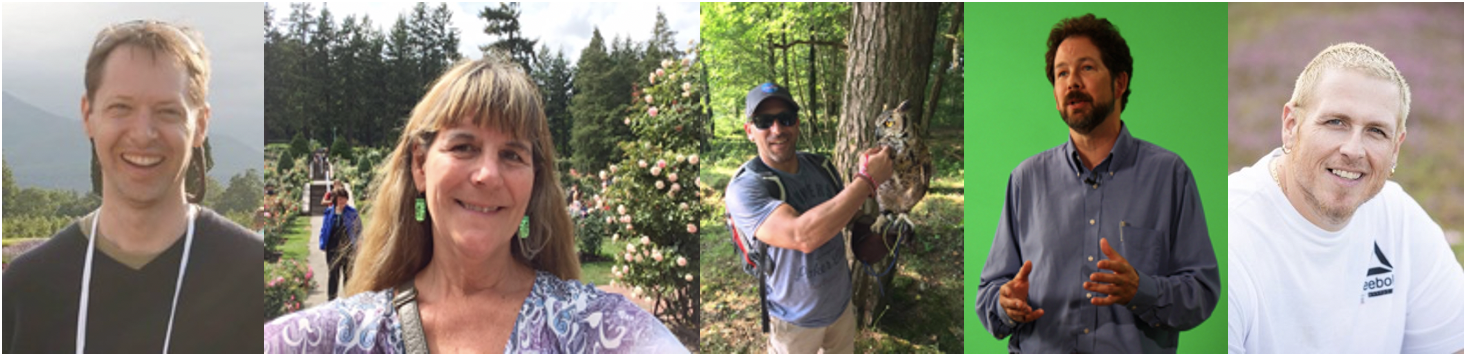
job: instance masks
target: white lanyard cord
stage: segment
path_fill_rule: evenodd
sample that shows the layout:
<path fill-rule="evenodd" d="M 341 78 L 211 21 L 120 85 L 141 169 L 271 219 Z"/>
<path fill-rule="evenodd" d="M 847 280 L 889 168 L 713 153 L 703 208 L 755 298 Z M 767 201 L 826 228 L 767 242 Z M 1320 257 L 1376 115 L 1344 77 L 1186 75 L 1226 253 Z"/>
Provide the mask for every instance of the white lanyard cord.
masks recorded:
<path fill-rule="evenodd" d="M 101 216 L 100 207 L 95 214 L 88 240 L 88 246 L 85 258 L 77 324 L 76 343 L 76 354 L 84 354 L 86 338 L 85 340 L 88 313 L 90 284 L 97 226 Z M 184 247 L 177 278 L 162 353 L 167 355 L 171 339 L 171 335 L 179 296 L 190 255 L 192 241 L 194 236 L 196 207 L 190 205 L 188 213 L 188 221 Z"/>

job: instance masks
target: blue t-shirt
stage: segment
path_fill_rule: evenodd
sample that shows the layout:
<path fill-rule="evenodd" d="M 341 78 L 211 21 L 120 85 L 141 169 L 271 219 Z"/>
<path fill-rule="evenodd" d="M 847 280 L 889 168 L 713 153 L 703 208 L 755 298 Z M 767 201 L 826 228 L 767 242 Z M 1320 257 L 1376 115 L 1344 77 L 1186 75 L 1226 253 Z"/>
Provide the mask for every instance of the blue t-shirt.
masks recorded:
<path fill-rule="evenodd" d="M 834 324 L 850 301 L 852 293 L 850 274 L 846 258 L 844 234 L 838 233 L 832 239 L 812 253 L 806 254 L 800 251 L 771 247 L 767 250 L 774 264 L 772 275 L 766 278 L 769 293 L 767 297 L 770 315 L 797 326 L 810 328 L 825 327 Z M 752 237 L 758 228 L 777 207 L 786 203 L 800 214 L 833 198 L 838 192 L 819 166 L 800 155 L 797 173 L 792 174 L 769 168 L 780 178 L 786 192 L 786 201 L 780 201 L 775 194 L 769 194 L 756 174 L 747 172 L 729 182 L 725 198 L 727 210 L 740 234 Z"/>

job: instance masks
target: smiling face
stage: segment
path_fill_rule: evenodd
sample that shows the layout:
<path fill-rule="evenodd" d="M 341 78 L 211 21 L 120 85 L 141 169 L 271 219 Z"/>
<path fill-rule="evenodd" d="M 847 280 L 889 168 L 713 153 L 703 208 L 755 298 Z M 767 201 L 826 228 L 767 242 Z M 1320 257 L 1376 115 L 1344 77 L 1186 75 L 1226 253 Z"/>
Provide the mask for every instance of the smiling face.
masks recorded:
<path fill-rule="evenodd" d="M 1053 87 L 1056 107 L 1061 117 L 1072 130 L 1081 134 L 1087 134 L 1110 118 L 1118 118 L 1119 114 L 1117 94 L 1123 93 L 1128 83 L 1128 77 L 1121 73 L 1117 79 L 1105 66 L 1099 50 L 1087 36 L 1075 36 L 1063 41 L 1055 54 L 1053 72 L 1054 78 Z"/>
<path fill-rule="evenodd" d="M 533 188 L 535 173 L 530 142 L 490 128 L 473 126 L 471 120 L 463 119 L 458 124 L 439 131 L 429 148 L 414 151 L 413 177 L 418 190 L 425 193 L 428 211 L 431 215 L 434 242 L 439 246 L 451 244 L 453 249 L 445 249 L 478 259 L 500 245 L 507 248 L 527 210 Z"/>
<path fill-rule="evenodd" d="M 1311 220 L 1337 225 L 1324 227 L 1334 230 L 1342 228 L 1359 206 L 1380 192 L 1390 174 L 1406 132 L 1399 127 L 1400 89 L 1393 82 L 1350 70 L 1325 70 L 1314 90 L 1312 104 L 1305 109 L 1294 109 L 1291 103 L 1284 108 L 1284 146 L 1292 145 L 1286 171 L 1290 190 L 1290 202 Z"/>
<path fill-rule="evenodd" d="M 755 143 L 761 158 L 767 165 L 778 168 L 782 168 L 797 163 L 795 155 L 795 144 L 799 134 L 798 122 L 791 126 L 784 126 L 775 120 L 768 129 L 759 129 L 751 122 L 745 122 L 745 129 L 750 139 Z M 773 98 L 761 102 L 755 110 L 753 115 L 778 114 L 792 109 L 787 102 L 777 98 Z"/>
<path fill-rule="evenodd" d="M 94 141 L 97 158 L 101 166 L 103 201 L 122 201 L 138 206 L 148 206 L 165 201 L 183 201 L 186 170 L 194 147 L 201 147 L 205 137 L 209 110 L 206 106 L 187 103 L 187 74 L 173 57 L 129 45 L 125 45 L 114 50 L 104 64 L 100 85 L 92 96 L 82 98 L 84 126 L 89 137 Z"/>

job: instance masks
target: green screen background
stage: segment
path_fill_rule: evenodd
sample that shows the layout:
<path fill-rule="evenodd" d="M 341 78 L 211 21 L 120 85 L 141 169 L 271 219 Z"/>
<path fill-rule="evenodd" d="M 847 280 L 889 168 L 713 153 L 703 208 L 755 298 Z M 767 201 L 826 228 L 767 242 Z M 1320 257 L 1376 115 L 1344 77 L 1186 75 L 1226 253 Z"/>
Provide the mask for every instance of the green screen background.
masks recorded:
<path fill-rule="evenodd" d="M 1091 12 L 1116 24 L 1131 49 L 1136 73 L 1132 77 L 1130 103 L 1122 115 L 1133 136 L 1156 144 L 1180 155 L 1192 171 L 1197 182 L 1223 284 L 1220 301 L 1210 318 L 1199 327 L 1181 334 L 1180 353 L 1226 353 L 1226 265 L 1227 87 L 1227 5 L 1223 3 L 1175 4 L 1040 4 L 968 3 L 965 8 L 966 109 L 965 116 L 965 187 L 964 306 L 965 352 L 970 353 L 1007 353 L 1007 339 L 997 340 L 985 329 L 975 312 L 974 302 L 1003 203 L 1009 174 L 1021 161 L 1042 151 L 1067 142 L 1067 128 L 1057 114 L 1050 84 L 1042 71 L 1048 31 L 1062 19 Z"/>

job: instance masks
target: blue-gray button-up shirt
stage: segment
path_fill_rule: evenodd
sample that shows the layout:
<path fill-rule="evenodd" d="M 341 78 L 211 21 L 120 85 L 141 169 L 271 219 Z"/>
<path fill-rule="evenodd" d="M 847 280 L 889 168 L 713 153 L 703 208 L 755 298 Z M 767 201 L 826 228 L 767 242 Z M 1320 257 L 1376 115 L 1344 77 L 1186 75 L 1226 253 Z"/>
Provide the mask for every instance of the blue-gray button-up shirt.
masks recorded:
<path fill-rule="evenodd" d="M 1177 154 L 1133 137 L 1123 125 L 1110 154 L 1092 170 L 1084 168 L 1072 141 L 1024 160 L 1010 175 L 1005 203 L 989 257 L 983 271 L 976 304 L 977 314 L 988 331 L 1000 339 L 1011 335 L 1009 349 L 1016 353 L 1176 353 L 1179 332 L 1194 328 L 1210 316 L 1219 299 L 1220 285 L 1217 261 L 1207 231 L 1200 198 L 1191 171 Z M 1100 238 L 1107 238 L 1111 246 L 1137 270 L 1140 279 L 1137 292 L 1128 305 L 1093 306 L 1089 299 L 1107 295 L 1088 291 L 1081 286 L 1098 270 L 1097 262 L 1106 258 L 1100 249 Z M 1033 261 L 1028 301 L 1032 308 L 1046 311 L 1042 317 L 1031 323 L 1015 323 L 999 305 L 1000 287 L 1015 277 L 1024 261 Z"/>

